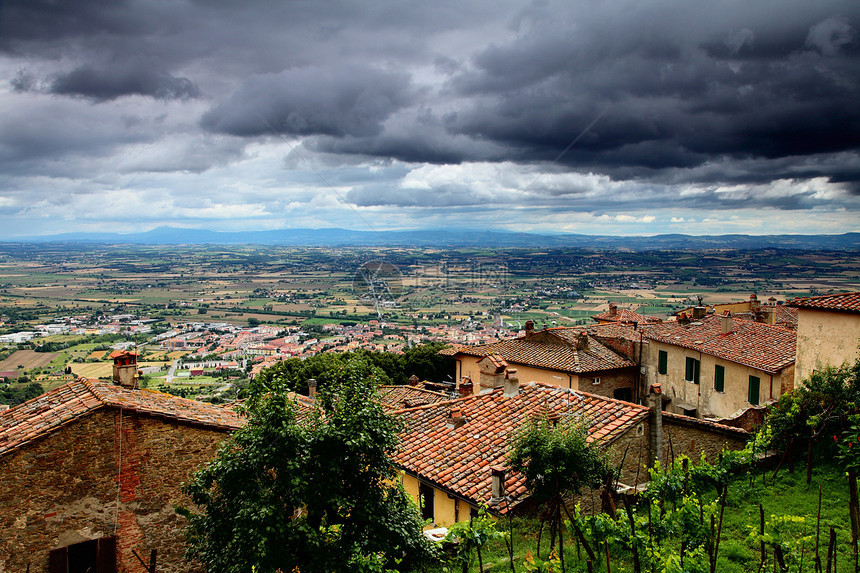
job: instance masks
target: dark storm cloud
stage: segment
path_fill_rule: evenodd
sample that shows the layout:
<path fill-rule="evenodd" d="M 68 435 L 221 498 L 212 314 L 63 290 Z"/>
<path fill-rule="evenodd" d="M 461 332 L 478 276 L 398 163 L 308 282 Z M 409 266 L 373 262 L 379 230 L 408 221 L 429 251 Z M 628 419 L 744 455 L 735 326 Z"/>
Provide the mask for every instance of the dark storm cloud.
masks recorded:
<path fill-rule="evenodd" d="M 106 0 L 5 0 L 0 3 L 0 173 L 23 188 L 35 177 L 67 180 L 68 188 L 87 190 L 93 181 L 145 173 L 144 182 L 167 196 L 188 194 L 183 174 L 204 174 L 210 187 L 236 188 L 235 201 L 265 202 L 254 185 L 307 189 L 318 182 L 320 168 L 351 204 L 373 208 L 402 207 L 425 214 L 516 205 L 550 212 L 642 210 L 661 205 L 689 209 L 856 210 L 860 189 L 860 25 L 860 3 L 855 0 L 733 0 L 717 3 L 652 0 L 641 2 L 500 1 L 495 3 L 445 0 L 433 3 L 191 0 L 186 2 Z M 457 167 L 456 176 L 415 181 L 415 172 L 436 167 Z M 494 182 L 515 173 L 520 180 Z"/>
<path fill-rule="evenodd" d="M 669 13 L 656 9 L 637 14 L 617 14 L 603 26 L 538 24 L 512 42 L 487 48 L 474 58 L 474 71 L 455 76 L 450 83 L 452 92 L 470 101 L 445 123 L 450 132 L 507 143 L 520 160 L 551 160 L 601 111 L 606 115 L 560 160 L 573 167 L 595 170 L 621 178 L 632 177 L 651 178 L 665 168 L 696 167 L 717 157 L 774 159 L 830 153 L 860 148 L 860 51 L 856 47 L 857 3 L 841 5 L 855 17 L 826 15 L 828 11 L 809 7 L 787 17 L 787 26 L 779 28 L 765 18 L 734 18 L 742 28 L 733 28 L 726 13 L 712 16 L 698 6 Z M 731 8 L 721 4 L 712 9 L 731 13 Z"/>
<path fill-rule="evenodd" d="M 290 135 L 374 136 L 381 133 L 383 122 L 395 111 L 410 103 L 415 98 L 407 74 L 390 72 L 367 67 L 343 67 L 337 68 L 303 68 L 288 70 L 280 73 L 255 76 L 249 79 L 225 102 L 215 107 L 203 116 L 202 123 L 208 130 L 241 136 L 254 136 L 278 134 Z"/>
<path fill-rule="evenodd" d="M 69 73 L 60 75 L 51 82 L 49 92 L 60 95 L 80 96 L 100 102 L 112 100 L 122 96 L 135 95 L 149 96 L 158 99 L 186 99 L 199 97 L 199 90 L 189 79 L 173 76 L 167 73 L 123 67 L 107 70 L 99 70 L 89 67 L 81 67 Z"/>

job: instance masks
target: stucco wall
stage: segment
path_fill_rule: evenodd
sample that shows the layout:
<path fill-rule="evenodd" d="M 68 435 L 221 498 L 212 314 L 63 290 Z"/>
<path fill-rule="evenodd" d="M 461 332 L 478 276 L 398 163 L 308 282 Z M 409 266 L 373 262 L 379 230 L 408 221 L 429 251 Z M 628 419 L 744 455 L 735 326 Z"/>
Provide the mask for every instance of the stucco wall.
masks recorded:
<path fill-rule="evenodd" d="M 582 376 L 528 366 L 515 363 L 511 363 L 511 367 L 517 369 L 517 377 L 522 385 L 534 381 L 566 388 L 577 389 L 586 392 L 609 397 L 613 397 L 614 391 L 619 388 L 630 388 L 634 395 L 635 368 L 622 369 L 605 372 L 597 372 Z M 458 359 L 458 380 L 465 376 L 470 376 L 476 392 L 479 391 L 480 372 L 478 367 L 479 358 L 460 355 Z M 593 377 L 600 377 L 601 384 L 593 384 Z"/>
<path fill-rule="evenodd" d="M 858 357 L 858 344 L 860 344 L 860 314 L 798 308 L 797 353 L 794 381 L 797 387 L 816 370 L 823 369 L 826 365 L 839 366 L 846 361 L 851 362 Z"/>
<path fill-rule="evenodd" d="M 88 539 L 117 534 L 118 572 L 145 573 L 131 550 L 148 557 L 150 549 L 157 549 L 159 570 L 182 572 L 199 571 L 201 567 L 186 561 L 182 518 L 175 514 L 173 505 L 189 503 L 180 491 L 180 484 L 188 479 L 192 472 L 212 457 L 226 433 L 169 423 L 146 417 L 111 409 L 98 411 L 16 451 L 0 457 L 0 565 L 1 571 L 25 571 L 29 562 L 32 572 L 48 571 L 48 557 L 51 550 Z"/>
<path fill-rule="evenodd" d="M 466 501 L 449 497 L 447 493 L 434 487 L 434 521 L 425 527 L 425 529 L 450 525 L 458 521 L 468 521 L 470 517 L 470 512 L 472 508 Z M 402 481 L 405 490 L 417 503 L 419 492 L 419 481 L 413 476 L 404 473 L 402 476 Z"/>
<path fill-rule="evenodd" d="M 752 405 L 748 400 L 749 376 L 756 376 L 760 379 L 759 396 L 759 405 L 771 399 L 777 400 L 784 389 L 790 389 L 793 382 L 793 366 L 788 367 L 778 374 L 774 374 L 688 349 L 651 340 L 644 355 L 648 357 L 645 367 L 648 384 L 660 383 L 664 394 L 672 399 L 667 409 L 675 413 L 684 413 L 677 405 L 684 402 L 697 408 L 697 417 L 708 417 L 723 418 L 728 417 Z M 687 356 L 700 361 L 700 383 L 686 382 L 685 377 Z M 724 367 L 724 392 L 717 392 L 714 388 L 716 364 Z M 658 356 L 660 349 L 668 353 L 667 374 L 658 374 Z"/>

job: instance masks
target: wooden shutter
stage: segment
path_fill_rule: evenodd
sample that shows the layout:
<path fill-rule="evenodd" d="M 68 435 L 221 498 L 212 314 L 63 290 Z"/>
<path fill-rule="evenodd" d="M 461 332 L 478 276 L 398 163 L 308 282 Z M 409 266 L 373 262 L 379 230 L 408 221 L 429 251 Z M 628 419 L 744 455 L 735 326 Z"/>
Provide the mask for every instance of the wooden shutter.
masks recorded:
<path fill-rule="evenodd" d="M 666 351 L 660 350 L 658 354 L 658 374 L 667 374 L 667 369 L 668 355 Z"/>
<path fill-rule="evenodd" d="M 749 376 L 749 393 L 748 400 L 751 404 L 755 405 L 759 404 L 760 384 L 760 378 L 755 376 Z"/>
<path fill-rule="evenodd" d="M 422 518 L 426 520 L 435 520 L 435 514 L 434 510 L 435 500 L 435 491 L 433 487 L 422 483 L 419 486 L 419 494 L 421 498 L 422 506 Z"/>
<path fill-rule="evenodd" d="M 55 549 L 50 552 L 49 563 L 49 569 L 50 573 L 67 573 L 68 569 L 67 560 L 67 550 L 66 546 L 61 548 Z"/>
<path fill-rule="evenodd" d="M 725 392 L 724 383 L 725 370 L 723 366 L 719 365 L 715 365 L 714 390 L 720 392 Z"/>
<path fill-rule="evenodd" d="M 116 573 L 116 537 L 105 537 L 98 540 L 98 573 Z"/>

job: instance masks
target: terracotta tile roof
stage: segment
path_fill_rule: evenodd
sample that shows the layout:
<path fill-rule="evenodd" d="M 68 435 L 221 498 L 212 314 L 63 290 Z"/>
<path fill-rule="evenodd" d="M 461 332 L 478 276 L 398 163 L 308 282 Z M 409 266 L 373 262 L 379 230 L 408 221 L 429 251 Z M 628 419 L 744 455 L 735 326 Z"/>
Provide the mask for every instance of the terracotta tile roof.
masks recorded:
<path fill-rule="evenodd" d="M 856 313 L 860 313 L 860 291 L 811 297 L 797 298 L 787 303 L 791 306 L 804 309 L 815 309 Z"/>
<path fill-rule="evenodd" d="M 687 324 L 672 322 L 652 326 L 645 330 L 645 338 L 694 350 L 713 356 L 775 374 L 794 363 L 796 352 L 796 333 L 781 327 L 745 320 L 733 320 L 732 331 L 725 335 L 721 333 L 721 316 L 706 316 L 699 321 Z"/>
<path fill-rule="evenodd" d="M 458 353 L 478 357 L 497 355 L 511 363 L 579 374 L 636 366 L 633 362 L 621 356 L 592 337 L 588 336 L 588 349 L 577 349 L 580 334 L 586 334 L 586 329 L 558 327 L 542 330 L 531 335 L 479 346 L 461 346 L 456 349 Z"/>
<path fill-rule="evenodd" d="M 612 323 L 603 323 L 605 324 L 589 325 L 586 330 L 589 334 L 596 337 L 612 338 L 616 338 L 628 340 L 632 342 L 639 342 L 641 333 L 650 327 L 650 323 L 647 325 L 638 325 L 635 329 L 632 324 Z"/>
<path fill-rule="evenodd" d="M 115 350 L 109 354 L 109 358 L 115 358 L 123 356 L 139 356 L 139 354 L 135 352 L 126 350 Z"/>
<path fill-rule="evenodd" d="M 424 405 L 433 404 L 445 401 L 450 401 L 451 397 L 443 393 L 407 385 L 387 385 L 385 386 L 380 386 L 377 391 L 380 401 L 386 410 L 396 410 Z"/>
<path fill-rule="evenodd" d="M 671 423 L 695 426 L 701 428 L 707 428 L 713 431 L 720 432 L 724 434 L 734 434 L 743 438 L 749 437 L 751 432 L 739 427 L 730 426 L 709 420 L 696 418 L 666 411 L 662 411 L 663 423 Z"/>
<path fill-rule="evenodd" d="M 611 314 L 611 312 L 604 312 L 590 317 L 596 321 L 604 321 L 631 324 L 633 323 L 644 324 L 654 322 L 659 322 L 660 318 L 640 314 L 625 308 L 616 309 L 616 314 Z"/>
<path fill-rule="evenodd" d="M 0 456 L 51 432 L 64 425 L 104 407 L 120 408 L 164 419 L 204 426 L 220 430 L 235 430 L 245 422 L 234 411 L 211 404 L 190 400 L 151 390 L 130 390 L 111 383 L 84 379 L 77 379 L 20 405 L 0 413 Z"/>
<path fill-rule="evenodd" d="M 488 504 L 491 499 L 491 467 L 497 465 L 507 466 L 508 441 L 517 429 L 535 415 L 557 414 L 561 417 L 573 417 L 589 420 L 589 440 L 604 447 L 648 417 L 649 411 L 646 407 L 541 383 L 532 382 L 520 386 L 519 395 L 508 398 L 503 396 L 503 389 L 499 388 L 487 393 L 467 397 L 444 403 L 403 410 L 395 413 L 405 420 L 407 426 L 400 434 L 401 441 L 394 457 L 395 462 L 405 470 L 439 486 L 476 504 Z M 505 493 L 515 498 L 511 507 L 523 499 L 525 492 L 524 475 L 510 471 L 506 474 Z M 466 420 L 461 427 L 449 428 L 446 424 L 452 407 L 459 407 Z M 498 506 L 497 510 L 503 514 L 508 507 Z"/>
<path fill-rule="evenodd" d="M 775 315 L 774 320 L 776 325 L 785 327 L 796 331 L 798 321 L 797 312 L 798 312 L 797 308 L 789 307 L 785 305 L 779 305 L 774 308 Z"/>

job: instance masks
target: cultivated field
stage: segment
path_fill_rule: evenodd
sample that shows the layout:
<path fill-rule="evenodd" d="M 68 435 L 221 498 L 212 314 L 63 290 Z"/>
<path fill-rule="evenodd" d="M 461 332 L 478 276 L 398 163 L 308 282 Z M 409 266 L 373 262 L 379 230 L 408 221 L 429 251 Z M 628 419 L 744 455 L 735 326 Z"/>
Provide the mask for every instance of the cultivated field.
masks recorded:
<path fill-rule="evenodd" d="M 0 371 L 23 370 L 34 368 L 41 368 L 46 366 L 59 357 L 59 353 L 47 352 L 43 353 L 30 350 L 18 350 L 6 359 L 0 362 Z"/>

